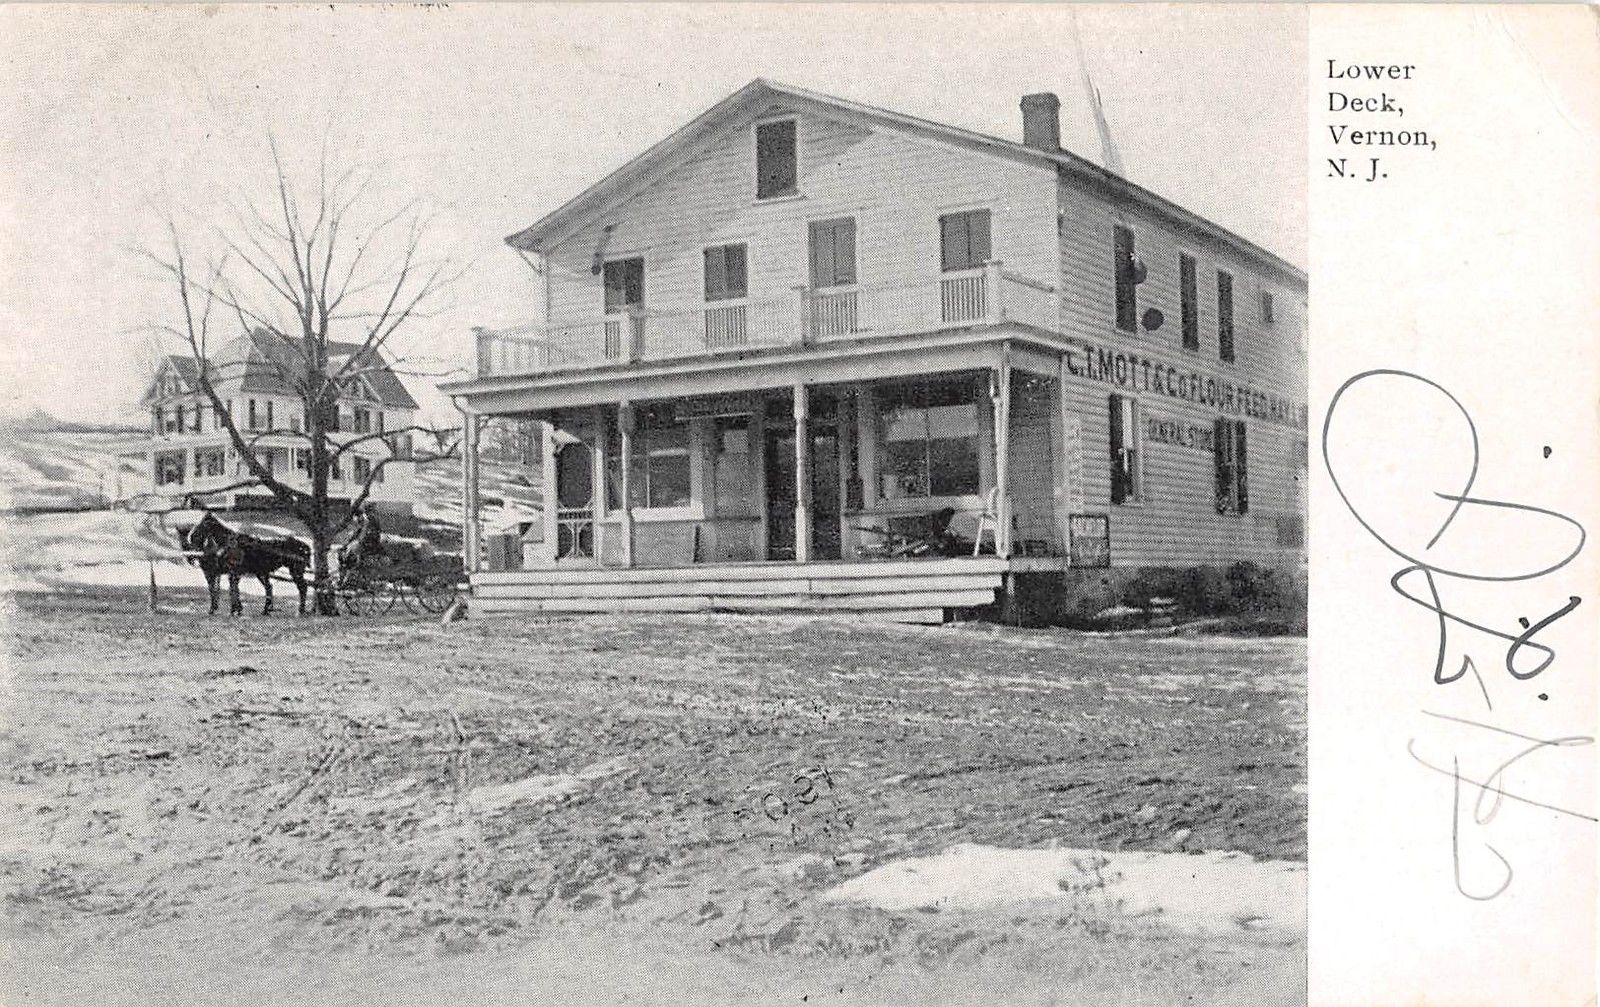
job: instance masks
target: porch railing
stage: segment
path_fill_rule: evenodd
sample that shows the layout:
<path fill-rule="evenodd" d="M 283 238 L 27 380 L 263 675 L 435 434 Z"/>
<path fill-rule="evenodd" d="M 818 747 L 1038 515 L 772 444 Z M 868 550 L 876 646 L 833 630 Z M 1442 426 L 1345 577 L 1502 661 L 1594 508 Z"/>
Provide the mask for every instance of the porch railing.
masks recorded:
<path fill-rule="evenodd" d="M 948 273 L 918 282 L 793 290 L 783 296 L 715 302 L 690 308 L 661 311 L 633 310 L 588 321 L 492 330 L 476 329 L 479 376 L 532 374 L 786 346 L 1018 322 L 1050 330 L 1057 329 L 1055 287 L 1005 270 L 999 262 L 991 262 L 978 269 Z"/>

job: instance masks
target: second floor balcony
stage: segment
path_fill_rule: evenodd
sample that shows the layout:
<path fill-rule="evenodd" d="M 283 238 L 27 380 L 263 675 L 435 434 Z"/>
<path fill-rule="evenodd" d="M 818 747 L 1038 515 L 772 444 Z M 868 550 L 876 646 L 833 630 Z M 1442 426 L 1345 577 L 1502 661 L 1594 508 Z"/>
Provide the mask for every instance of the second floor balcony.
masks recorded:
<path fill-rule="evenodd" d="M 940 274 L 919 282 L 812 289 L 796 288 L 781 296 L 724 300 L 680 310 L 653 311 L 635 310 L 581 321 L 495 330 L 475 329 L 479 377 L 530 375 L 729 353 L 1012 323 L 1053 330 L 1058 327 L 1055 287 L 1007 270 L 997 261 L 981 268 Z"/>

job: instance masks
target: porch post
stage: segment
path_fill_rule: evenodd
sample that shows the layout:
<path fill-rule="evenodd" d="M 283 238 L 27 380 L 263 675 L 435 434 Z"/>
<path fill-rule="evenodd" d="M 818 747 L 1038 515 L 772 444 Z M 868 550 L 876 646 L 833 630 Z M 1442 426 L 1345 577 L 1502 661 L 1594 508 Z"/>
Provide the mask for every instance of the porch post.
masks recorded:
<path fill-rule="evenodd" d="M 793 412 L 795 432 L 795 464 L 796 498 L 794 514 L 795 526 L 795 558 L 797 562 L 808 562 L 810 558 L 811 534 L 811 511 L 810 488 L 811 447 L 808 429 L 809 405 L 807 386 L 797 383 L 793 389 Z"/>
<path fill-rule="evenodd" d="M 478 417 L 470 413 L 462 406 L 457 406 L 462 422 L 462 485 L 461 489 L 463 566 L 467 574 L 475 574 L 479 568 L 479 557 L 477 496 L 478 492 L 477 451 L 479 427 Z"/>
<path fill-rule="evenodd" d="M 994 372 L 991 395 L 994 411 L 996 512 L 997 527 L 995 535 L 996 555 L 1009 558 L 1011 551 L 1011 504 L 1009 492 L 1009 466 L 1011 383 L 1011 368 L 1009 344 L 1004 344 L 1000 361 Z"/>
<path fill-rule="evenodd" d="M 540 428 L 542 459 L 542 512 L 545 548 L 545 553 L 554 561 L 560 558 L 558 509 L 559 505 L 559 492 L 554 435 L 556 430 L 555 424 L 548 420 L 540 420 Z"/>
<path fill-rule="evenodd" d="M 619 453 L 620 480 L 619 493 L 621 499 L 621 548 L 623 567 L 632 567 L 634 536 L 632 508 L 632 452 L 635 415 L 631 402 L 623 401 L 618 404 Z"/>
<path fill-rule="evenodd" d="M 594 444 L 591 453 L 591 486 L 592 490 L 591 507 L 591 539 L 593 556 L 598 566 L 603 564 L 601 541 L 601 528 L 606 512 L 605 457 L 607 449 L 607 436 L 604 406 L 596 406 L 593 411 Z"/>

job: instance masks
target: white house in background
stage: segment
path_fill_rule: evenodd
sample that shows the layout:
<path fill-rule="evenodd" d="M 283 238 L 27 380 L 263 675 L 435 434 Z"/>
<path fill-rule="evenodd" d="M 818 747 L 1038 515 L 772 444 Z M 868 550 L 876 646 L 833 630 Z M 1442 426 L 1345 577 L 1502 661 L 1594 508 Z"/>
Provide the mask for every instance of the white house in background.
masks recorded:
<path fill-rule="evenodd" d="M 189 495 L 215 509 L 271 509 L 278 506 L 270 492 L 259 486 L 227 488 L 250 477 L 220 419 L 197 385 L 198 363 L 188 355 L 170 355 L 161 362 L 141 402 L 151 417 L 151 438 L 146 449 L 148 492 L 177 501 Z M 309 441 L 300 433 L 305 427 L 303 402 L 285 377 L 301 357 L 298 340 L 261 328 L 244 334 L 213 353 L 209 362 L 214 386 L 241 433 L 254 441 L 258 459 L 289 486 L 309 492 Z M 393 444 L 400 459 L 380 469 L 368 501 L 380 512 L 411 514 L 414 502 L 414 470 L 410 432 L 397 432 L 392 439 L 373 439 L 351 448 L 329 473 L 329 499 L 337 504 L 352 501 Z M 387 430 L 405 431 L 415 423 L 416 403 L 380 352 L 374 366 L 362 366 L 338 404 L 336 430 L 329 439 L 339 443 Z M 360 350 L 359 345 L 331 342 L 328 349 L 335 365 Z"/>

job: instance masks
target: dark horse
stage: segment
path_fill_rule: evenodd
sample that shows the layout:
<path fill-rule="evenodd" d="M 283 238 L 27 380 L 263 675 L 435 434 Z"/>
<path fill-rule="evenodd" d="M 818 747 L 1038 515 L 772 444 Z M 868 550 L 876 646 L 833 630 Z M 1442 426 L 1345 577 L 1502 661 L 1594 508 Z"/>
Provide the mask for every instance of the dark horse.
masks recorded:
<path fill-rule="evenodd" d="M 298 591 L 300 615 L 306 612 L 307 587 L 304 576 L 311 559 L 311 547 L 294 537 L 260 538 L 238 532 L 225 525 L 207 510 L 205 515 L 196 525 L 181 536 L 184 551 L 199 553 L 198 563 L 206 579 L 210 597 L 210 613 L 215 614 L 218 608 L 219 580 L 225 573 L 229 582 L 230 614 L 243 614 L 238 585 L 242 575 L 254 576 L 264 587 L 266 598 L 262 614 L 270 614 L 273 604 L 271 574 L 282 567 L 288 571 Z"/>

